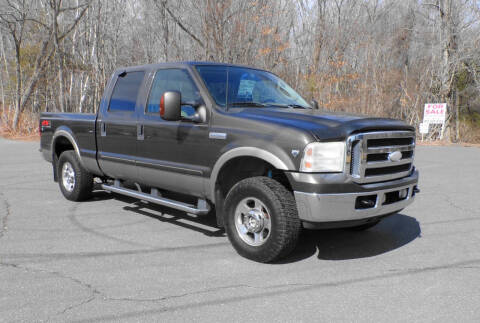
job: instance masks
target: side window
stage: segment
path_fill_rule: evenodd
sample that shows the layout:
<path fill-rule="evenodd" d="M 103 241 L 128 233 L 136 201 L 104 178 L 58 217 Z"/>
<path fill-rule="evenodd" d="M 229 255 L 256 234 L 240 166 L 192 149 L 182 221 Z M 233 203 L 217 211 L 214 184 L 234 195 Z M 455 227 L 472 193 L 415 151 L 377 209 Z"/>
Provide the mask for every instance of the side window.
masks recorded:
<path fill-rule="evenodd" d="M 204 80 L 204 82 L 208 89 L 211 94 L 218 105 L 225 107 L 227 98 L 227 67 L 212 66 L 206 65 L 196 66 L 197 70 Z"/>
<path fill-rule="evenodd" d="M 139 90 L 143 80 L 144 76 L 144 72 L 128 72 L 130 73 L 125 73 L 118 77 L 117 81 L 113 90 L 109 105 L 109 111 L 135 111 L 135 107 Z"/>
<path fill-rule="evenodd" d="M 182 69 L 162 69 L 157 71 L 152 86 L 146 110 L 147 113 L 159 113 L 159 106 L 161 97 L 165 91 L 180 91 L 182 98 L 182 116 L 186 117 L 191 116 L 196 112 L 192 105 L 193 105 L 202 99 L 197 88 L 187 71 Z"/>
<path fill-rule="evenodd" d="M 257 82 L 254 75 L 249 75 L 249 73 L 245 73 L 241 76 L 235 101 L 242 102 L 251 102 L 253 98 L 253 91 Z"/>

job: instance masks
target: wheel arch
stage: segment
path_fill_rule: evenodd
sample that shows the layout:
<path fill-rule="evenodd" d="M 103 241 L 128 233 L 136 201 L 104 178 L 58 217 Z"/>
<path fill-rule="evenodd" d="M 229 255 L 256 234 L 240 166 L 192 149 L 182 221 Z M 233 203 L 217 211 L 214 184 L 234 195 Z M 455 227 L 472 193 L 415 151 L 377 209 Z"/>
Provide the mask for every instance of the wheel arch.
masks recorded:
<path fill-rule="evenodd" d="M 255 147 L 237 147 L 239 148 L 234 148 L 222 154 L 215 164 L 212 170 L 209 183 L 210 184 L 209 197 L 215 203 L 215 187 L 220 173 L 223 168 L 231 161 L 236 158 L 255 158 L 267 163 L 279 170 L 289 170 L 288 164 L 278 157 L 272 153 L 266 150 Z"/>
<path fill-rule="evenodd" d="M 82 167 L 85 167 L 82 160 L 77 142 L 74 135 L 71 130 L 67 127 L 61 125 L 55 132 L 52 139 L 52 157 L 54 172 L 54 178 L 56 182 L 58 180 L 57 167 L 58 159 L 62 152 L 69 150 L 74 150 Z"/>
<path fill-rule="evenodd" d="M 289 169 L 288 165 L 277 156 L 270 152 L 256 147 L 239 147 L 225 152 L 217 161 L 212 171 L 209 184 L 209 199 L 215 204 L 217 223 L 221 228 L 223 225 L 223 203 L 230 188 L 239 181 L 246 178 L 256 176 L 268 176 L 276 179 L 284 185 L 289 188 L 290 184 L 284 172 Z M 224 175 L 233 171 L 235 175 L 227 179 Z"/>

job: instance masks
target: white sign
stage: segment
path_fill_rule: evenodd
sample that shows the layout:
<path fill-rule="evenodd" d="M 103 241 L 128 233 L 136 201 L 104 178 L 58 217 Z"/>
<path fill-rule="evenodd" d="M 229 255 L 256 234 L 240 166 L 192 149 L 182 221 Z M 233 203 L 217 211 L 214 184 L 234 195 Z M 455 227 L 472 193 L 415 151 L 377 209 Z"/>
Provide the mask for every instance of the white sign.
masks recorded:
<path fill-rule="evenodd" d="M 424 123 L 435 124 L 444 124 L 446 117 L 446 113 L 447 107 L 446 103 L 435 103 L 431 104 L 425 104 L 424 113 L 424 117 L 423 121 Z"/>
<path fill-rule="evenodd" d="M 419 126 L 419 132 L 422 134 L 428 134 L 429 128 L 429 123 L 423 122 L 425 123 L 420 123 Z"/>

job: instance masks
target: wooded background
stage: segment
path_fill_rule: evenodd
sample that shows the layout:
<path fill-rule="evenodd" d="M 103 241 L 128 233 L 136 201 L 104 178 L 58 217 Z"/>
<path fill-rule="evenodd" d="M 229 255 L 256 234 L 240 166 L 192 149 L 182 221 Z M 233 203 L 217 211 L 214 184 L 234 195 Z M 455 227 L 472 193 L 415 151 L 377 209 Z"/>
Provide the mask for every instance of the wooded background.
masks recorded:
<path fill-rule="evenodd" d="M 0 125 L 5 133 L 35 133 L 38 127 L 38 115 L 42 111 L 95 112 L 107 81 L 114 69 L 122 66 L 171 61 L 195 60 L 227 62 L 249 65 L 273 71 L 295 88 L 307 99 L 315 98 L 326 109 L 403 119 L 416 127 L 422 121 L 424 103 L 447 102 L 448 112 L 445 139 L 453 141 L 480 142 L 480 2 L 476 0 L 260 0 L 252 1 L 228 0 L 0 0 Z"/>

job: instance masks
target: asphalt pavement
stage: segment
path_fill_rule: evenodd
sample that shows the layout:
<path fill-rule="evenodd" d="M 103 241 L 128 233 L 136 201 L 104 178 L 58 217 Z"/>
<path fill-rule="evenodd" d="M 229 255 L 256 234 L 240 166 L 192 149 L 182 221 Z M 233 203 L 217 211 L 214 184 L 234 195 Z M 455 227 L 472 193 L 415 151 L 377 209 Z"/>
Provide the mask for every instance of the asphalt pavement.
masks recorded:
<path fill-rule="evenodd" d="M 480 322 L 480 149 L 472 147 L 417 147 L 416 165 L 420 172 L 420 193 L 412 205 L 364 233 L 344 230 L 305 231 L 298 247 L 288 259 L 274 264 L 259 264 L 240 257 L 231 246 L 223 231 L 215 229 L 213 217 L 191 217 L 186 214 L 100 191 L 89 202 L 75 203 L 64 199 L 52 177 L 51 165 L 44 161 L 38 151 L 39 142 L 17 142 L 0 139 L 0 322 L 26 321 L 79 322 L 107 321 L 122 322 L 152 321 L 159 322 L 333 322 Z"/>

